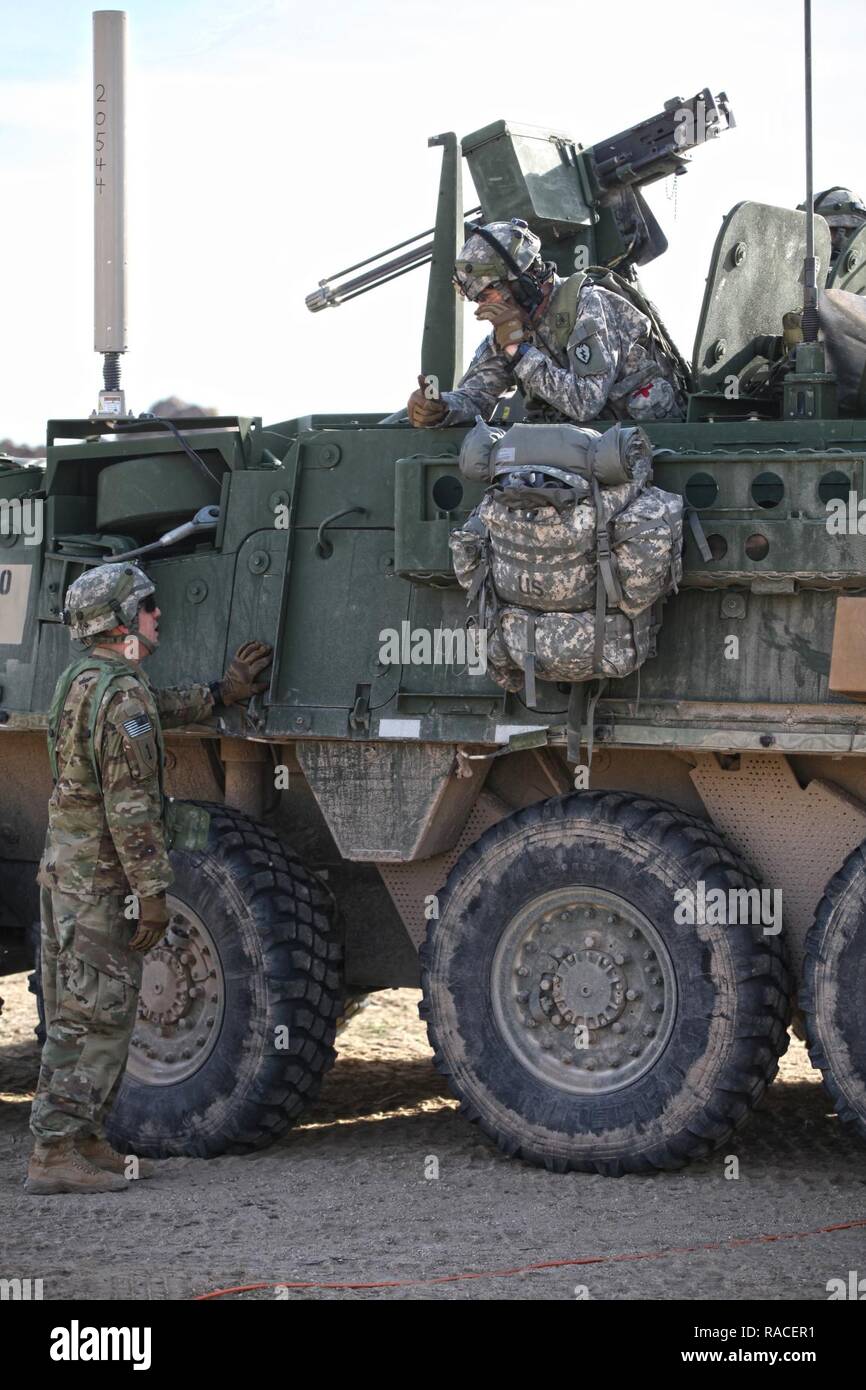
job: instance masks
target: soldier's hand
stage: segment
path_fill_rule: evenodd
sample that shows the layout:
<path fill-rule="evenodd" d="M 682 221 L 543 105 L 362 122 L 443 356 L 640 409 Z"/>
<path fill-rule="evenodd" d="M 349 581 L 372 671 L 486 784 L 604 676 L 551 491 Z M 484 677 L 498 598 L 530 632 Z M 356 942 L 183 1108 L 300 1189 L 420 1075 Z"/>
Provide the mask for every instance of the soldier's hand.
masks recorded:
<path fill-rule="evenodd" d="M 419 374 L 418 379 L 419 387 L 409 398 L 407 405 L 407 410 L 410 423 L 413 427 L 421 428 L 434 426 L 442 420 L 447 413 L 447 405 L 439 398 L 432 398 L 427 395 L 428 385 L 424 376 Z"/>
<path fill-rule="evenodd" d="M 229 705 L 245 700 L 267 688 L 268 680 L 261 681 L 257 679 L 260 674 L 271 662 L 273 649 L 270 645 L 254 640 L 241 644 L 221 681 L 222 704 Z"/>
<path fill-rule="evenodd" d="M 493 327 L 496 344 L 502 350 L 508 346 L 520 344 L 526 337 L 526 329 L 523 313 L 515 303 L 489 302 L 481 305 L 475 315 L 476 319 L 490 322 Z"/>
<path fill-rule="evenodd" d="M 165 893 L 152 897 L 140 897 L 139 902 L 139 914 L 137 930 L 129 942 L 129 948 L 146 955 L 162 938 L 168 926 L 169 916 Z"/>

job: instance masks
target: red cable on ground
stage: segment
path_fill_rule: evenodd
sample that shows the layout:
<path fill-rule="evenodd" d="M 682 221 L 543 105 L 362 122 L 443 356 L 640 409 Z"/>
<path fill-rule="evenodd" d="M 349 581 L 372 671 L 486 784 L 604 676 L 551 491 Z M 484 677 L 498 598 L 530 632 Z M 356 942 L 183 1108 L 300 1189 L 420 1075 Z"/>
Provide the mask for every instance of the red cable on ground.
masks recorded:
<path fill-rule="evenodd" d="M 497 1277 L 506 1277 L 558 1268 L 657 1259 L 673 1255 L 739 1248 L 737 1247 L 801 1239 L 839 1231 L 866 1227 L 866 1217 L 802 1232 L 793 1232 L 738 1238 L 687 1247 L 675 1247 L 656 1251 L 574 1258 L 540 1263 L 507 1269 L 460 1273 L 428 1278 L 345 1283 L 285 1281 L 261 1282 L 248 1285 L 224 1288 L 193 1297 L 192 1301 L 206 1301 L 227 1295 L 274 1288 L 356 1290 L 421 1286 Z"/>

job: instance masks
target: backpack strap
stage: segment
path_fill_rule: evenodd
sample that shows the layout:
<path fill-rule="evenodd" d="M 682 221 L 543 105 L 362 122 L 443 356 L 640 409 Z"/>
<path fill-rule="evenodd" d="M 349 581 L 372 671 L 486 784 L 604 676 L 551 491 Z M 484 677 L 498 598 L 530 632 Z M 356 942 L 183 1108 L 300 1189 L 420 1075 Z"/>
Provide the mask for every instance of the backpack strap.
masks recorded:
<path fill-rule="evenodd" d="M 73 681 L 86 669 L 93 669 L 99 662 L 91 658 L 82 658 L 64 671 L 57 682 L 48 716 L 47 742 L 52 778 L 56 784 L 58 776 L 56 745 L 60 719 Z"/>
<path fill-rule="evenodd" d="M 580 293 L 587 279 L 587 272 L 580 271 L 567 278 L 554 291 L 545 317 L 551 318 L 553 326 L 553 342 L 557 349 L 564 351 L 573 332 L 577 316 L 577 306 Z"/>
<path fill-rule="evenodd" d="M 526 627 L 526 651 L 524 671 L 525 693 L 525 701 L 527 708 L 535 708 L 537 701 L 536 676 L 536 613 L 531 610 L 525 610 L 524 616 Z"/>
<path fill-rule="evenodd" d="M 587 700 L 587 683 L 576 682 L 572 684 L 569 699 L 566 732 L 567 741 L 566 754 L 567 762 L 572 765 L 580 764 L 580 743 L 587 742 L 587 766 L 591 767 L 594 744 L 594 726 L 595 710 L 598 702 L 608 685 L 608 679 L 602 677 L 595 682 L 595 688 Z M 583 729 L 585 723 L 585 735 Z"/>
<path fill-rule="evenodd" d="M 610 543 L 608 524 L 604 521 L 601 494 L 591 454 L 588 459 L 593 500 L 596 513 L 596 596 L 593 671 L 598 676 L 602 670 L 606 615 L 608 602 L 614 608 L 622 602 L 622 592 Z"/>
<path fill-rule="evenodd" d="M 644 295 L 641 289 L 607 267 L 590 267 L 585 273 L 593 283 L 625 298 L 649 320 L 651 335 L 657 347 L 672 365 L 676 385 L 683 395 L 688 395 L 692 387 L 691 372 L 689 366 L 679 351 L 654 304 Z"/>

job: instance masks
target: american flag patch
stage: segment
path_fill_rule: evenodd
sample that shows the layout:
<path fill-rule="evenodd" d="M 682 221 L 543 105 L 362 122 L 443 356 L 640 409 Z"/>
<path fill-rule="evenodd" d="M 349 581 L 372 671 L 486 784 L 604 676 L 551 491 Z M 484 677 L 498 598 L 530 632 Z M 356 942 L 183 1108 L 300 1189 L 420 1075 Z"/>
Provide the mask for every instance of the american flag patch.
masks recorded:
<path fill-rule="evenodd" d="M 148 716 L 142 715 L 123 722 L 122 727 L 126 734 L 131 738 L 136 738 L 141 737 L 153 731 L 152 724 Z"/>

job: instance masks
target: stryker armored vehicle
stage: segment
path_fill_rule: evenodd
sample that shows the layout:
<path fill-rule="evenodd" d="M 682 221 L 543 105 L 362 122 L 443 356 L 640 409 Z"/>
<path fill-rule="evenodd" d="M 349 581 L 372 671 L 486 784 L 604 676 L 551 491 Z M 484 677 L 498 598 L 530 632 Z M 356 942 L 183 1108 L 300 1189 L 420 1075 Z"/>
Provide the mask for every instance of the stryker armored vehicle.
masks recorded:
<path fill-rule="evenodd" d="M 725 216 L 712 252 L 691 366 L 687 419 L 648 426 L 656 482 L 694 507 L 700 526 L 686 532 L 681 585 L 665 606 L 654 655 L 635 676 L 608 683 L 591 707 L 592 762 L 576 769 L 566 761 L 568 686 L 540 681 L 534 707 L 482 674 L 414 648 L 415 633 L 464 632 L 472 617 L 452 569 L 449 540 L 484 494 L 457 467 L 465 428 L 411 429 L 402 413 L 312 415 L 269 423 L 231 416 L 166 421 L 123 415 L 116 372 L 118 339 L 102 339 L 109 377 L 97 415 L 49 422 L 45 467 L 2 465 L 0 546 L 0 899 L 6 936 L 26 931 L 39 914 L 35 884 L 50 791 L 46 715 L 71 646 L 61 615 L 66 588 L 85 566 L 142 551 L 163 614 L 160 647 L 146 667 L 156 686 L 214 678 L 243 638 L 274 644 L 269 691 L 209 724 L 167 733 L 167 790 L 213 809 L 207 850 L 173 854 L 172 927 L 146 961 L 137 1028 L 111 1128 L 115 1144 L 145 1155 L 211 1155 L 260 1147 L 282 1133 L 316 1095 L 348 997 L 420 982 L 433 1056 L 466 1113 L 507 1153 L 553 1168 L 617 1173 L 675 1167 L 726 1142 L 772 1082 L 793 1010 L 841 1118 L 866 1130 L 866 596 L 866 542 L 858 519 L 866 482 L 866 403 L 841 399 L 821 341 L 784 318 L 802 306 L 804 251 L 820 292 L 831 256 L 827 223 L 797 211 L 744 201 Z M 706 92 L 587 150 L 568 136 L 496 122 L 462 140 L 442 135 L 443 163 L 432 238 L 370 270 L 366 262 L 319 285 L 309 306 L 325 308 L 422 263 L 431 267 L 420 369 L 449 388 L 462 367 L 461 324 L 450 277 L 465 234 L 460 162 L 465 156 L 478 197 L 467 224 L 522 216 L 566 275 L 579 260 L 631 275 L 666 246 L 641 187 L 685 168 L 685 151 L 731 122 L 726 100 Z M 854 233 L 833 266 L 834 285 L 856 291 L 866 234 Z M 15 508 L 40 503 L 44 542 L 27 544 Z M 385 633 L 401 634 L 400 658 L 382 660 Z"/>

